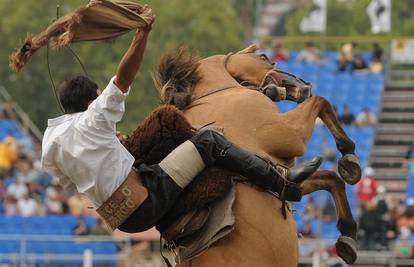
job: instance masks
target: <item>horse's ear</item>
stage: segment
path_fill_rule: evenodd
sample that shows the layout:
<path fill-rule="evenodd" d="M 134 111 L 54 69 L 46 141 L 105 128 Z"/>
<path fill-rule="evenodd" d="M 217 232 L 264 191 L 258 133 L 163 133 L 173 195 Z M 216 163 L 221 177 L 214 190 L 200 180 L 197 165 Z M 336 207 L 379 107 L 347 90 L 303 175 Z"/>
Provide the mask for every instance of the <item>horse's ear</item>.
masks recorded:
<path fill-rule="evenodd" d="M 258 48 L 256 44 L 253 44 L 248 47 L 236 53 L 239 54 L 253 53 L 255 52 L 259 49 Z"/>

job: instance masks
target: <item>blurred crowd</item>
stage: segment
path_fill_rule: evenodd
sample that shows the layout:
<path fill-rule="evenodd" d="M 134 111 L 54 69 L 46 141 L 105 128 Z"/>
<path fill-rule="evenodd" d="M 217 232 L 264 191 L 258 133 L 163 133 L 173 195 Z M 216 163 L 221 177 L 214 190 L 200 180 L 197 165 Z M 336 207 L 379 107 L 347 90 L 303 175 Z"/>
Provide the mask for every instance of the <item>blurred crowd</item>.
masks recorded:
<path fill-rule="evenodd" d="M 398 199 L 386 199 L 386 188 L 378 185 L 375 176 L 375 172 L 371 167 L 367 167 L 364 171 L 364 175 L 361 180 L 356 186 L 355 192 L 356 196 L 358 209 L 356 215 L 358 226 L 358 235 L 359 249 L 364 250 L 379 251 L 384 250 L 389 251 L 393 251 L 397 257 L 407 259 L 414 258 L 414 248 L 412 241 L 414 238 L 414 198 L 409 198 L 405 201 Z M 305 207 L 303 218 L 304 223 L 300 230 L 302 237 L 308 240 L 314 239 L 320 237 L 320 233 L 312 231 L 311 220 L 318 220 L 322 222 L 329 222 L 336 221 L 336 214 L 334 204 L 330 198 L 321 206 L 311 197 Z M 301 256 L 310 256 L 315 250 L 307 248 Z M 333 253 L 334 247 L 327 247 L 326 253 Z"/>
<path fill-rule="evenodd" d="M 339 49 L 336 61 L 337 67 L 337 72 L 347 72 L 359 74 L 370 73 L 382 73 L 384 69 L 385 57 L 384 52 L 379 43 L 375 42 L 371 44 L 371 54 L 369 59 L 363 57 L 361 53 L 358 50 L 358 43 L 354 42 L 346 43 Z M 307 42 L 304 47 L 297 56 L 296 60 L 299 62 L 324 64 L 329 62 L 328 58 L 324 58 L 321 50 L 317 45 L 312 42 Z M 290 57 L 289 51 L 284 47 L 282 42 L 276 42 L 271 46 L 265 42 L 260 44 L 259 53 L 265 54 L 271 61 L 275 62 L 288 61 Z"/>
<path fill-rule="evenodd" d="M 356 116 L 352 113 L 348 106 L 349 105 L 344 105 L 342 109 L 342 111 L 338 111 L 336 107 L 334 106 L 334 110 L 337 115 L 338 119 L 343 125 L 348 126 L 357 126 L 361 127 L 368 126 L 373 126 L 376 124 L 377 120 L 376 114 L 369 109 L 368 107 L 364 107 Z M 317 125 L 321 125 L 324 123 L 318 118 L 317 122 L 316 123 Z"/>

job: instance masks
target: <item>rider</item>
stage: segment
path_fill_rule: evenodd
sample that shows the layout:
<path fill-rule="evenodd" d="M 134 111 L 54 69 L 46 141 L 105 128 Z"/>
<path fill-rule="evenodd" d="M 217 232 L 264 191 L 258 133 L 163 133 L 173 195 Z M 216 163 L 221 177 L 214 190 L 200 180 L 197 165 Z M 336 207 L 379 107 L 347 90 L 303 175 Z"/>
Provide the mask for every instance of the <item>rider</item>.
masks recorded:
<path fill-rule="evenodd" d="M 238 173 L 248 178 L 254 185 L 280 193 L 284 187 L 286 200 L 299 201 L 302 194 L 301 186 L 288 181 L 279 174 L 277 170 L 264 160 L 239 148 L 225 139 L 222 135 L 210 130 L 203 131 L 177 147 L 158 164 L 149 166 L 142 163 L 137 169 L 132 167 L 134 159 L 116 137 L 116 123 L 120 121 L 125 111 L 124 101 L 130 90 L 131 85 L 142 61 L 150 27 L 143 30 L 137 30 L 130 46 L 119 64 L 116 75 L 111 80 L 104 91 L 100 94 L 97 85 L 86 77 L 79 76 L 63 83 L 59 94 L 61 103 L 65 111 L 65 115 L 49 120 L 43 139 L 42 165 L 45 170 L 58 178 L 64 189 L 70 192 L 82 192 L 92 201 L 98 212 L 113 230 L 117 228 L 127 232 L 139 232 L 154 226 L 172 205 L 182 190 L 206 167 L 214 164 Z M 290 171 L 287 178 L 291 181 L 309 176 L 319 167 L 321 161 L 318 157 L 301 169 Z M 143 12 L 146 17 L 151 17 L 152 13 L 150 8 L 144 7 Z"/>

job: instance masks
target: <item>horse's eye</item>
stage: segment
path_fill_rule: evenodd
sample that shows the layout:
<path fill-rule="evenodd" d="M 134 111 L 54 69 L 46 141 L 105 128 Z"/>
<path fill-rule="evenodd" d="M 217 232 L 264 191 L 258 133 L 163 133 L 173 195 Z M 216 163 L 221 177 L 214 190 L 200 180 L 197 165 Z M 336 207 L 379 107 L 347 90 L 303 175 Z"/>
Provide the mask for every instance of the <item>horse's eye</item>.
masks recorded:
<path fill-rule="evenodd" d="M 276 64 L 270 60 L 267 56 L 268 55 L 262 54 L 259 55 L 262 60 L 266 61 L 272 65 L 273 66 Z"/>
<path fill-rule="evenodd" d="M 268 55 L 262 54 L 261 53 L 260 58 L 264 60 L 269 61 L 269 58 L 266 56 Z"/>

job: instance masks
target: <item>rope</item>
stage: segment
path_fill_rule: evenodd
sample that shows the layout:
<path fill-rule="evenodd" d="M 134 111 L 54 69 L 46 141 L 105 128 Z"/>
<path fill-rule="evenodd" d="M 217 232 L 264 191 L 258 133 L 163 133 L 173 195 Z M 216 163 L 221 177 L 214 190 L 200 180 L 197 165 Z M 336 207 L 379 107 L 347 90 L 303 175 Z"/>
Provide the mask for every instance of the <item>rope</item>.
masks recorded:
<path fill-rule="evenodd" d="M 52 75 L 49 57 L 49 42 L 47 43 L 46 52 L 46 59 L 48 72 L 50 81 L 51 81 L 52 88 L 55 98 L 62 113 L 65 113 L 64 109 L 61 103 L 57 94 L 57 91 L 55 83 Z M 87 78 L 89 76 L 87 71 L 85 67 L 80 58 L 70 46 L 69 44 L 67 47 L 66 45 L 66 49 L 69 50 L 73 57 L 77 60 L 81 67 L 84 73 Z M 56 8 L 56 18 L 54 21 L 58 19 L 59 17 L 59 7 L 60 9 L 59 3 Z"/>
<path fill-rule="evenodd" d="M 64 109 L 61 103 L 57 94 L 57 90 L 53 79 L 50 66 L 49 55 L 49 44 L 48 42 L 46 49 L 46 56 L 47 66 L 50 82 L 51 80 L 52 90 L 53 92 L 56 100 L 58 104 L 59 108 L 63 114 L 64 113 L 65 113 Z"/>

